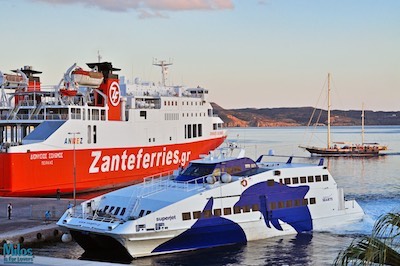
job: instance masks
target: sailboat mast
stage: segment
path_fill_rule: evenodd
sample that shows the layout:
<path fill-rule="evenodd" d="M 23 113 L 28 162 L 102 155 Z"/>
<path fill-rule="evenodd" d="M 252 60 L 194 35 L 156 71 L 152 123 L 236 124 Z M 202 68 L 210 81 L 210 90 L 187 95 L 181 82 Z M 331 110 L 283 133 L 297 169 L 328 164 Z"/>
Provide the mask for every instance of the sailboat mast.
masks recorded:
<path fill-rule="evenodd" d="M 361 116 L 362 122 L 362 127 L 361 132 L 362 140 L 361 144 L 364 145 L 364 103 L 362 103 L 362 112 Z"/>
<path fill-rule="evenodd" d="M 330 87 L 330 83 L 331 75 L 332 74 L 328 73 L 328 114 L 327 112 L 328 120 L 327 119 L 328 123 L 327 142 L 327 148 L 329 149 L 331 145 L 331 132 L 330 128 L 331 124 L 331 114 L 330 109 L 331 109 L 330 92 L 331 88 Z"/>

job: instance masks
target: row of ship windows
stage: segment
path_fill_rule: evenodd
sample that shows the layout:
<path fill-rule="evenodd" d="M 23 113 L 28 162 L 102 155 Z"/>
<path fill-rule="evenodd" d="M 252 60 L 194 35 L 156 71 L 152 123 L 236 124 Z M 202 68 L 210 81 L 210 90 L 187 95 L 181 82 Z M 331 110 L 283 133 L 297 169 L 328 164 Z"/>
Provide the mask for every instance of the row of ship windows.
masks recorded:
<path fill-rule="evenodd" d="M 178 106 L 178 105 L 177 101 L 164 101 L 164 105 L 167 106 Z M 202 101 L 198 102 L 197 100 L 196 102 L 190 101 L 192 102 L 187 101 L 186 104 L 186 105 L 190 106 L 188 105 L 196 105 L 194 106 L 201 105 L 199 106 L 203 105 L 203 102 Z M 185 102 L 182 102 L 182 105 L 185 105 Z"/>
<path fill-rule="evenodd" d="M 185 139 L 191 138 L 202 137 L 202 124 L 189 124 L 184 126 Z"/>
<path fill-rule="evenodd" d="M 300 184 L 308 183 L 319 182 L 323 181 L 327 181 L 329 180 L 328 175 L 317 175 L 313 176 L 306 176 L 287 178 L 280 178 L 279 180 L 280 184 L 286 184 L 284 185 L 291 184 L 297 184 L 302 183 Z M 274 186 L 274 182 L 275 183 L 273 179 L 268 179 L 267 182 L 268 186 Z"/>
<path fill-rule="evenodd" d="M 107 205 L 107 207 L 106 205 L 103 212 L 106 213 L 111 214 L 117 216 L 117 215 L 121 215 L 121 216 L 125 214 L 126 209 L 124 206 L 124 208 L 112 206 Z M 113 210 L 115 209 L 115 211 Z M 121 210 L 121 213 L 120 211 Z M 114 211 L 114 214 L 113 212 Z"/>
<path fill-rule="evenodd" d="M 232 208 L 228 207 L 221 209 L 214 209 L 213 212 L 210 210 L 206 210 L 202 212 L 201 211 L 187 212 L 182 213 L 182 220 L 187 220 L 205 218 L 209 218 L 213 216 L 232 215 Z M 269 202 L 269 210 L 272 210 L 288 208 L 304 206 L 311 204 L 316 204 L 316 198 L 315 197 L 307 199 L 307 198 L 291 200 L 274 202 Z M 256 211 L 260 211 L 260 208 L 258 204 L 254 204 L 251 206 L 247 205 L 243 206 L 235 206 L 233 209 L 233 214 L 246 213 Z"/>
<path fill-rule="evenodd" d="M 125 214 L 126 210 L 126 208 L 125 207 L 121 209 L 121 207 L 110 206 L 108 205 L 104 208 L 103 212 L 107 214 L 114 215 L 114 216 L 121 215 L 121 216 Z M 149 210 L 141 210 L 139 214 L 139 217 L 150 214 L 152 212 Z"/>
<path fill-rule="evenodd" d="M 165 116 L 165 120 L 179 120 L 179 113 L 166 113 Z M 182 113 L 182 117 L 205 117 L 206 115 L 206 113 L 186 113 Z"/>

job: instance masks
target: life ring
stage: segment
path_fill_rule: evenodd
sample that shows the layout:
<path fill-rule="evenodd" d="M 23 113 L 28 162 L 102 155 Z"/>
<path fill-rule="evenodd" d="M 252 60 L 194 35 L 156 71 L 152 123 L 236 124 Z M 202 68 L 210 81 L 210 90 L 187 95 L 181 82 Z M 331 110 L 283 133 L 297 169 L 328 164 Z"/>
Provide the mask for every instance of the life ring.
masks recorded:
<path fill-rule="evenodd" d="M 241 182 L 242 186 L 245 187 L 247 186 L 247 180 L 243 179 Z"/>

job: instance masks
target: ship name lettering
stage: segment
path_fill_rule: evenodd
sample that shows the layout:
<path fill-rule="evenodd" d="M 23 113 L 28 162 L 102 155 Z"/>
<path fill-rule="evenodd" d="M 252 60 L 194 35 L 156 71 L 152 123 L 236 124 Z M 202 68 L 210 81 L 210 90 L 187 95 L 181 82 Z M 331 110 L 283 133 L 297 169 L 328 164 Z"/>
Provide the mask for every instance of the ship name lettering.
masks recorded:
<path fill-rule="evenodd" d="M 174 220 L 176 219 L 176 215 L 169 215 L 171 216 L 162 217 L 158 217 L 157 216 L 156 221 L 160 221 L 165 222 L 163 221 L 170 220 L 168 221 Z"/>
<path fill-rule="evenodd" d="M 92 151 L 91 155 L 93 159 L 89 169 L 89 173 L 110 172 L 122 170 L 123 171 L 131 171 L 135 169 L 145 169 L 162 166 L 169 165 L 177 165 L 179 164 L 183 166 L 188 162 L 190 157 L 191 151 L 181 152 L 178 150 L 173 151 L 169 150 L 165 147 L 163 147 L 162 151 L 158 151 L 149 153 L 145 152 L 141 147 L 136 154 L 128 154 L 127 150 L 123 150 L 122 154 L 104 155 L 102 151 Z"/>
<path fill-rule="evenodd" d="M 47 159 L 47 153 L 39 153 L 37 154 L 31 154 L 30 156 L 30 160 L 43 160 Z"/>

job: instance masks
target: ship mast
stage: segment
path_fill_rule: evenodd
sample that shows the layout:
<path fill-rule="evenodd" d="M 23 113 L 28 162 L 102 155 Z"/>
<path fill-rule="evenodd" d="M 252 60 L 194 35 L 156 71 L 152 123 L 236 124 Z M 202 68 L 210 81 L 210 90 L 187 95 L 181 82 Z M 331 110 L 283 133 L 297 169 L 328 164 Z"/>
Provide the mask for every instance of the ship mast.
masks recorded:
<path fill-rule="evenodd" d="M 331 140 L 331 134 L 330 130 L 331 122 L 331 116 L 330 107 L 331 109 L 330 95 L 331 87 L 330 89 L 331 75 L 332 74 L 328 73 L 328 111 L 327 116 L 328 114 L 328 121 L 327 119 L 328 125 L 327 143 L 327 148 L 329 149 L 331 145 L 330 146 Z"/>
<path fill-rule="evenodd" d="M 166 83 L 168 72 L 168 66 L 172 65 L 173 63 L 171 61 L 167 63 L 165 60 L 161 60 L 157 62 L 157 59 L 156 59 L 154 60 L 153 61 L 153 65 L 162 67 L 161 68 L 162 76 L 162 84 L 165 88 L 166 84 Z"/>
<path fill-rule="evenodd" d="M 364 145 L 364 101 L 362 104 L 362 112 L 361 116 L 362 122 L 362 127 L 361 132 L 362 140 L 361 144 Z"/>

